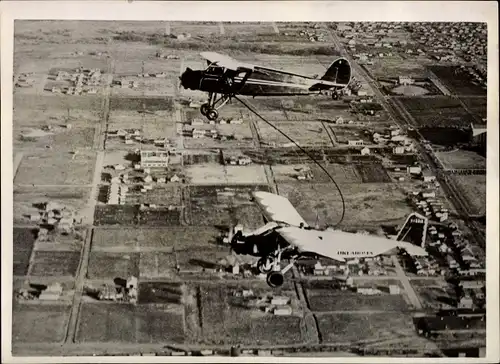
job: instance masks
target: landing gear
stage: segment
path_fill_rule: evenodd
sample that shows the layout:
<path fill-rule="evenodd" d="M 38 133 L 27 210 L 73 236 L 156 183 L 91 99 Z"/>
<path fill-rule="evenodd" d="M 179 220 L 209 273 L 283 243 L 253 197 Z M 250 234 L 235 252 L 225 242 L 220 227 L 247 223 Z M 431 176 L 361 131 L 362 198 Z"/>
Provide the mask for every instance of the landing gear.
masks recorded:
<path fill-rule="evenodd" d="M 341 97 L 340 96 L 337 92 L 333 92 L 332 94 L 332 98 L 333 100 L 337 100 Z"/>
<path fill-rule="evenodd" d="M 291 252 L 286 248 L 283 250 L 279 249 L 270 255 L 262 258 L 258 261 L 257 266 L 260 272 L 267 275 L 266 281 L 270 287 L 275 288 L 283 285 L 284 281 L 284 274 L 292 268 L 299 256 L 293 252 L 293 255 L 289 258 L 290 260 L 289 264 L 281 270 L 281 258 L 284 251 Z"/>
<path fill-rule="evenodd" d="M 202 105 L 200 109 L 201 114 L 208 118 L 209 120 L 214 121 L 219 117 L 218 110 L 222 107 L 231 100 L 231 95 L 227 94 L 223 94 L 218 99 L 216 93 L 209 93 L 209 97 L 208 102 Z"/>
<path fill-rule="evenodd" d="M 202 115 L 207 116 L 207 114 L 210 109 L 210 107 L 208 103 L 206 103 L 202 105 L 201 104 L 200 111 Z"/>
<path fill-rule="evenodd" d="M 214 121 L 218 118 L 218 111 L 214 109 L 210 109 L 206 114 L 206 116 L 209 120 Z"/>
<path fill-rule="evenodd" d="M 284 281 L 284 275 L 280 272 L 274 272 L 276 271 L 269 273 L 266 280 L 269 286 L 273 288 L 279 287 L 283 285 Z"/>
<path fill-rule="evenodd" d="M 273 260 L 272 258 L 268 256 L 269 257 L 264 257 L 258 260 L 257 267 L 260 273 L 262 273 L 266 274 L 272 271 L 273 269 Z"/>

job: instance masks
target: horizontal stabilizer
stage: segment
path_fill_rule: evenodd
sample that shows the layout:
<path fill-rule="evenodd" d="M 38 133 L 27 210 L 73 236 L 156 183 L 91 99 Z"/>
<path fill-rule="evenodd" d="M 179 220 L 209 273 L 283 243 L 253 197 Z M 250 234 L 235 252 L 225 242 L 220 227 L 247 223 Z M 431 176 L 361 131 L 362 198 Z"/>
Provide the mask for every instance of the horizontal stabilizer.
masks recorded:
<path fill-rule="evenodd" d="M 308 89 L 311 91 L 315 91 L 328 90 L 332 88 L 332 87 L 333 86 L 322 83 L 317 83 L 313 85 Z"/>

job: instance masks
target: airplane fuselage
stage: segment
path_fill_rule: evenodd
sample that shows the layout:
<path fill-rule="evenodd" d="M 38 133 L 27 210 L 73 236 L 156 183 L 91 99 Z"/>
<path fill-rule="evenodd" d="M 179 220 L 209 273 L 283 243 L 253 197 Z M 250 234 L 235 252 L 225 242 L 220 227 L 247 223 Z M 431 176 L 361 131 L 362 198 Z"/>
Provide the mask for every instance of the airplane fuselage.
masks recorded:
<path fill-rule="evenodd" d="M 183 77 L 183 86 L 186 88 L 210 93 L 227 94 L 236 94 L 250 96 L 278 96 L 318 94 L 323 90 L 332 90 L 344 88 L 346 85 L 340 85 L 327 81 L 264 67 L 256 66 L 253 70 L 243 71 L 239 71 L 225 70 L 220 67 L 212 67 L 206 70 L 187 70 Z"/>

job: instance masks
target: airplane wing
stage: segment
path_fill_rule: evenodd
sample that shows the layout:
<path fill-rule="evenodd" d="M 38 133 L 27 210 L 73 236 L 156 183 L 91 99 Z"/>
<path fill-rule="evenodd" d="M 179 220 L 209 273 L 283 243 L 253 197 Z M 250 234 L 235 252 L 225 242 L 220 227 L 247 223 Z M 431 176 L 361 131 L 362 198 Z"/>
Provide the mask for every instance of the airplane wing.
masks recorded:
<path fill-rule="evenodd" d="M 292 226 L 280 228 L 276 230 L 288 243 L 296 247 L 302 252 L 312 252 L 333 259 L 340 261 L 345 261 L 345 258 L 366 257 L 371 257 L 386 254 L 391 254 L 395 253 L 397 248 L 404 248 L 410 255 L 421 256 L 426 256 L 427 252 L 422 248 L 418 246 L 407 242 L 394 240 L 381 237 L 350 233 L 339 231 L 323 231 L 304 229 Z"/>
<path fill-rule="evenodd" d="M 294 226 L 300 226 L 302 223 L 305 227 L 309 226 L 296 210 L 289 200 L 282 196 L 267 192 L 257 191 L 252 193 L 253 198 L 268 221 L 281 222 Z"/>
<path fill-rule="evenodd" d="M 203 52 L 199 54 L 205 59 L 211 63 L 215 63 L 219 66 L 235 71 L 243 69 L 248 69 L 253 70 L 254 66 L 253 65 L 240 62 L 230 57 L 214 52 Z"/>

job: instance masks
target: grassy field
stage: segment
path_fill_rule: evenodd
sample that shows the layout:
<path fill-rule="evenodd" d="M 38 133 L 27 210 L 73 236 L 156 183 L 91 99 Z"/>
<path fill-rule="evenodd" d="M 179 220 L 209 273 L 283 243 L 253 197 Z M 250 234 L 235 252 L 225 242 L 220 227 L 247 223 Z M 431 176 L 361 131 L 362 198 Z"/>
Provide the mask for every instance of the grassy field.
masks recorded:
<path fill-rule="evenodd" d="M 37 235 L 37 229 L 25 228 L 13 228 L 13 275 L 18 275 L 22 276 L 27 274 L 29 266 L 30 258 L 35 240 Z"/>
<path fill-rule="evenodd" d="M 153 308 L 149 306 L 140 305 L 89 303 L 84 303 L 80 312 L 76 341 L 80 343 L 94 342 L 98 343 L 107 342 L 144 343 L 179 343 L 184 341 L 184 326 L 182 313 L 177 310 L 165 310 L 160 307 Z"/>
<path fill-rule="evenodd" d="M 12 344 L 23 343 L 59 343 L 63 341 L 68 323 L 70 310 L 70 306 L 62 305 L 42 305 L 20 304 L 13 304 L 12 329 Z"/>
<path fill-rule="evenodd" d="M 269 191 L 269 187 L 265 185 L 256 185 L 226 186 L 220 185 L 218 186 L 190 186 L 190 220 L 193 225 L 218 225 L 231 226 L 239 223 L 245 226 L 254 228 L 262 225 L 262 215 L 257 206 L 250 201 L 250 191 Z"/>
<path fill-rule="evenodd" d="M 357 171 L 361 178 L 364 183 L 387 183 L 391 182 L 391 179 L 387 172 L 384 168 L 380 162 L 376 164 L 356 164 L 355 166 Z"/>
<path fill-rule="evenodd" d="M 398 102 L 401 102 L 416 122 L 416 127 L 460 127 L 467 128 L 475 119 L 464 109 L 459 100 L 450 97 L 442 96 L 443 97 L 425 98 L 418 98 L 414 97 L 408 98 L 404 97 L 398 98 Z"/>
<path fill-rule="evenodd" d="M 180 251 L 175 253 L 176 261 L 182 270 L 197 271 L 202 271 L 205 269 L 214 269 L 219 267 L 219 262 L 224 259 L 230 254 L 228 246 L 220 246 L 215 245 L 205 248 L 200 248 Z"/>
<path fill-rule="evenodd" d="M 22 127 L 24 128 L 13 128 L 13 148 L 25 148 L 31 151 L 35 149 L 41 149 L 46 150 L 48 145 L 52 149 L 60 152 L 64 150 L 69 151 L 73 150 L 88 149 L 92 148 L 94 142 L 95 128 L 91 127 L 83 127 L 67 129 L 58 127 L 52 129 L 49 133 L 45 134 L 40 133 L 40 129 L 28 128 Z M 31 135 L 42 135 L 34 137 Z"/>
<path fill-rule="evenodd" d="M 446 152 L 437 152 L 435 153 L 437 157 L 443 164 L 446 169 L 486 169 L 486 158 L 472 151 L 457 149 L 452 151 Z"/>
<path fill-rule="evenodd" d="M 85 152 L 81 152 L 75 155 L 59 151 L 55 152 L 38 153 L 30 155 L 28 154 L 24 156 L 18 169 L 14 183 L 28 185 L 34 184 L 39 185 L 64 185 L 91 184 L 95 161 L 95 153 Z"/>
<path fill-rule="evenodd" d="M 436 310 L 442 308 L 451 308 L 453 303 L 455 302 L 455 298 L 444 288 L 440 287 L 435 287 L 415 286 L 412 280 L 412 284 L 415 288 L 415 290 L 421 302 L 424 307 Z"/>
<path fill-rule="evenodd" d="M 482 98 L 474 97 L 461 97 L 460 99 L 467 107 L 472 113 L 476 114 L 479 118 L 483 119 L 487 117 L 487 99 L 486 97 Z"/>
<path fill-rule="evenodd" d="M 472 84 L 472 78 L 465 72 L 461 70 L 457 67 L 451 66 L 440 66 L 439 65 L 428 67 L 446 86 L 453 94 L 462 95 L 486 95 L 486 90 L 480 86 Z"/>
<path fill-rule="evenodd" d="M 323 342 L 345 343 L 350 342 L 354 343 L 366 340 L 381 340 L 400 339 L 410 337 L 417 337 L 411 317 L 401 313 L 388 313 L 364 314 L 326 314 L 316 315 L 321 336 Z"/>
<path fill-rule="evenodd" d="M 483 215 L 486 214 L 486 175 L 455 175 L 450 177 L 454 182 L 458 189 L 463 195 L 468 202 L 469 210 L 471 214 Z"/>
<path fill-rule="evenodd" d="M 301 146 L 312 146 L 316 147 L 321 146 L 332 146 L 331 141 L 327 132 L 321 123 L 315 122 L 278 122 L 272 123 L 288 136 Z M 257 121 L 257 128 L 260 136 L 263 143 L 277 147 L 286 146 L 292 142 L 270 126 L 262 121 Z"/>
<path fill-rule="evenodd" d="M 345 199 L 346 211 L 343 226 L 356 225 L 377 225 L 391 221 L 401 221 L 413 210 L 405 203 L 405 194 L 398 186 L 390 183 L 378 184 L 365 183 L 361 184 L 341 184 L 340 187 Z M 287 197 L 305 220 L 310 224 L 314 225 L 318 216 L 320 225 L 333 225 L 337 223 L 342 211 L 342 206 L 340 197 L 332 184 L 298 184 L 278 183 L 279 194 Z"/>
<path fill-rule="evenodd" d="M 301 341 L 301 318 L 294 316 L 285 316 L 281 317 L 275 316 L 254 310 L 234 306 L 229 292 L 224 287 L 218 286 L 201 288 L 199 295 L 201 301 L 203 338 L 210 343 L 221 343 L 264 344 L 286 344 L 297 343 Z"/>
<path fill-rule="evenodd" d="M 30 275 L 35 276 L 75 276 L 80 260 L 80 252 L 70 251 L 35 251 L 32 265 L 30 271 Z"/>
<path fill-rule="evenodd" d="M 157 252 L 149 252 L 145 253 L 140 253 L 140 257 L 139 268 L 141 278 L 150 278 L 154 279 L 159 278 L 172 278 L 176 272 L 176 261 L 175 254 L 171 253 Z"/>
<path fill-rule="evenodd" d="M 132 250 L 136 247 L 137 243 L 140 247 L 157 248 L 171 248 L 177 251 L 185 250 L 193 248 L 206 247 L 220 234 L 216 228 L 204 226 L 191 226 L 189 227 L 147 228 L 134 228 L 128 227 L 107 229 L 103 228 L 95 229 L 92 241 L 92 245 L 93 249 L 100 250 L 111 249 L 117 247 L 121 247 Z"/>
<path fill-rule="evenodd" d="M 254 183 L 259 184 L 263 184 L 267 182 L 263 166 L 256 165 L 240 166 L 236 166 L 230 165 L 224 166 L 217 164 L 206 164 L 202 165 L 190 165 L 185 168 L 185 172 L 189 182 L 194 185 L 206 185 L 229 184 L 250 184 Z"/>
<path fill-rule="evenodd" d="M 93 279 L 108 279 L 121 278 L 126 279 L 132 275 L 139 278 L 139 262 L 140 258 L 139 253 L 115 253 L 91 252 L 90 254 L 87 275 L 88 278 Z"/>
<path fill-rule="evenodd" d="M 378 310 L 397 311 L 406 310 L 407 306 L 403 296 L 401 295 L 392 295 L 386 294 L 370 296 L 342 291 L 334 291 L 326 292 L 323 290 L 307 290 L 307 297 L 309 304 L 311 310 L 319 312 L 325 311 L 360 310 Z M 388 290 L 384 285 L 380 290 Z"/>

